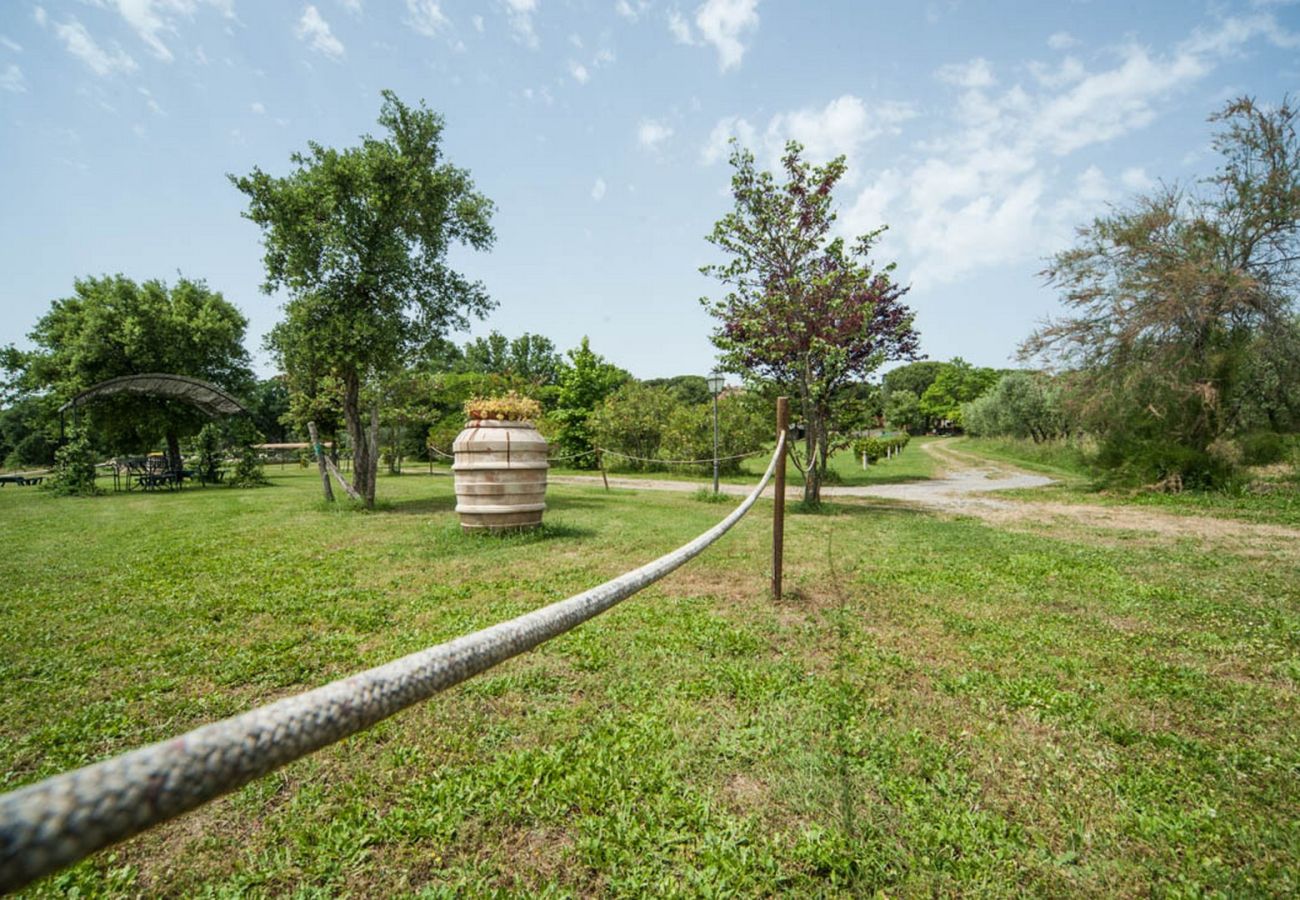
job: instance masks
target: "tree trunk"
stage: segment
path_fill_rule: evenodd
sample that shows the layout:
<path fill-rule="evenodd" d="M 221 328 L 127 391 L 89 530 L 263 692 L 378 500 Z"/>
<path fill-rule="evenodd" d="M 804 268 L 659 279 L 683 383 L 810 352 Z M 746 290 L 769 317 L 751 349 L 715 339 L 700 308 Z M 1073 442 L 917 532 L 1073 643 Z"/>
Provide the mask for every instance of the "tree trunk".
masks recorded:
<path fill-rule="evenodd" d="M 172 471 L 181 471 L 182 465 L 178 435 L 173 431 L 169 430 L 166 435 L 168 469 Z"/>
<path fill-rule="evenodd" d="M 355 493 L 362 498 L 373 498 L 373 490 L 370 484 L 373 477 L 373 469 L 371 463 L 370 444 L 360 409 L 360 378 L 354 373 L 350 373 L 344 377 L 344 418 L 353 452 L 352 488 Z"/>
<path fill-rule="evenodd" d="M 329 476 L 324 449 L 320 443 L 315 422 L 309 420 L 308 425 L 309 436 L 313 446 L 313 451 L 316 458 L 322 482 L 326 502 L 333 502 L 334 498 Z"/>
<path fill-rule="evenodd" d="M 376 402 L 371 405 L 369 430 L 367 438 L 369 443 L 368 451 L 370 471 L 367 481 L 366 491 L 364 495 L 366 508 L 373 508 L 374 504 L 379 460 L 378 446 L 379 442 L 379 410 L 378 403 Z"/>

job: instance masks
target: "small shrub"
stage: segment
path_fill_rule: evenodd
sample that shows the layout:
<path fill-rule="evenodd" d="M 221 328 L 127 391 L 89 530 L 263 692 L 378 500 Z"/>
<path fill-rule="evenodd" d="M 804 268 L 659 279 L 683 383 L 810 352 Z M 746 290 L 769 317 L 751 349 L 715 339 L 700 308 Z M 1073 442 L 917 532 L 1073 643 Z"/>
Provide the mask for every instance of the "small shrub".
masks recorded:
<path fill-rule="evenodd" d="M 1245 465 L 1270 465 L 1284 460 L 1287 454 L 1286 438 L 1278 433 L 1265 431 L 1247 434 L 1238 441 Z"/>
<path fill-rule="evenodd" d="M 65 496 L 90 496 L 100 493 L 95 483 L 96 475 L 96 462 L 93 447 L 84 432 L 75 432 L 67 442 L 55 452 L 55 473 L 42 485 L 53 493 Z"/>
<path fill-rule="evenodd" d="M 32 432 L 24 437 L 15 445 L 6 462 L 9 467 L 19 468 L 41 466 L 48 466 L 53 463 L 55 455 L 55 447 L 41 432 Z"/>
<path fill-rule="evenodd" d="M 205 484 L 216 482 L 222 455 L 220 427 L 214 423 L 209 423 L 200 430 L 196 440 L 196 474 L 200 481 Z"/>
<path fill-rule="evenodd" d="M 852 450 L 859 460 L 865 455 L 869 464 L 873 463 L 905 448 L 910 441 L 909 435 L 905 434 L 862 438 L 854 442 Z"/>
<path fill-rule="evenodd" d="M 265 476 L 262 462 L 257 452 L 249 443 L 242 447 L 236 467 L 227 483 L 233 487 L 255 487 L 269 484 L 269 480 Z"/>
<path fill-rule="evenodd" d="M 466 417 L 470 420 L 522 421 L 539 419 L 542 413 L 541 404 L 512 390 L 505 394 L 490 398 L 476 397 L 465 402 L 464 409 Z"/>

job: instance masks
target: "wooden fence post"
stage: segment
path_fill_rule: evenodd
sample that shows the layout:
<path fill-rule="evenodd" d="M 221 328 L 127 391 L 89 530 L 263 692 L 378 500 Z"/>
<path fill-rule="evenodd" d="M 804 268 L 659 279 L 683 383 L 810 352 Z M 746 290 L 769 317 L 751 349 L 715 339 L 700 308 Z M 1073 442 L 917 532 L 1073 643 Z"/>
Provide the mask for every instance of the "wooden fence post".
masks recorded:
<path fill-rule="evenodd" d="M 774 601 L 780 601 L 782 597 L 782 580 L 784 521 L 786 456 L 788 452 L 787 447 L 777 462 L 775 473 L 774 496 L 773 537 L 772 593 Z M 777 419 L 777 438 L 779 442 L 783 435 L 787 435 L 788 423 L 788 397 L 777 397 L 776 415 Z"/>

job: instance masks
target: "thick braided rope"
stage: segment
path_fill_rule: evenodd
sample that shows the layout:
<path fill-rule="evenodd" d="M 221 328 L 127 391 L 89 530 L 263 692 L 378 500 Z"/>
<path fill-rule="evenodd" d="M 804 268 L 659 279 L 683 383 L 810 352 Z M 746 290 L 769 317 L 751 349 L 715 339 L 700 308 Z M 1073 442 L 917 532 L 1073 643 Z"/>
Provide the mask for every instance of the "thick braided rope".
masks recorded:
<path fill-rule="evenodd" d="M 785 446 L 782 438 L 760 483 L 728 517 L 689 543 L 637 569 L 580 594 L 491 627 L 251 711 L 0 796 L 0 891 L 14 890 L 43 875 L 224 794 L 305 755 L 366 728 L 399 711 L 570 630 L 674 571 L 720 538 L 753 506 L 771 477 Z"/>

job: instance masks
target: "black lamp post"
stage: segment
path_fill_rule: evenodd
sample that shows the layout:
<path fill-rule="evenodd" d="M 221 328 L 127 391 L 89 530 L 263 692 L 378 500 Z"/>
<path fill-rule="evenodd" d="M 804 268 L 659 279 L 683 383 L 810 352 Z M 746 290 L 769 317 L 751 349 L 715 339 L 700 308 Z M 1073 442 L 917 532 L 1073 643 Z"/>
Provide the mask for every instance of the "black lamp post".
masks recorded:
<path fill-rule="evenodd" d="M 719 438 L 718 415 L 718 397 L 724 385 L 724 378 L 722 374 L 715 372 L 706 377 L 706 383 L 713 399 L 713 492 L 715 496 L 719 491 L 719 465 L 718 450 Z"/>

